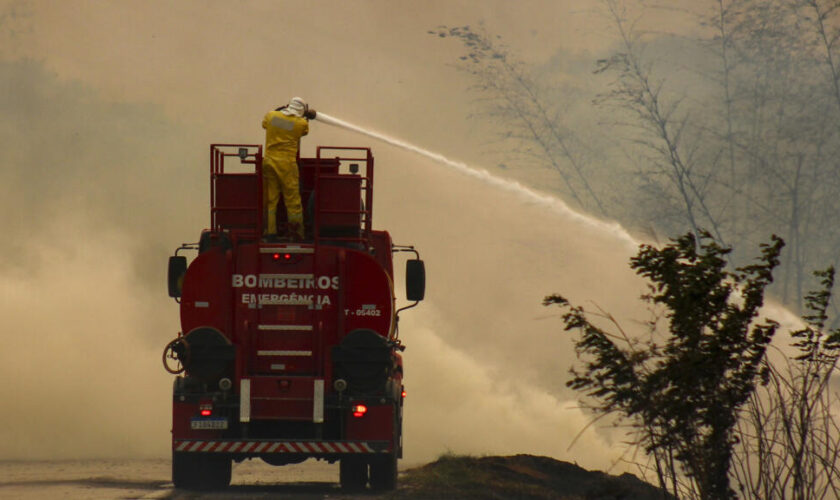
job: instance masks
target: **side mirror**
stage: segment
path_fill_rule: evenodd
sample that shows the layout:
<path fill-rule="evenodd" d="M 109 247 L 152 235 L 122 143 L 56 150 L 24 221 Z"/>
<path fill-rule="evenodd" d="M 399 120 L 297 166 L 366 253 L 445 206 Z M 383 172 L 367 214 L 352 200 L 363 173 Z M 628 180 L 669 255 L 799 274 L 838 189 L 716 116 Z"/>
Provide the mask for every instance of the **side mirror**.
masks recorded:
<path fill-rule="evenodd" d="M 182 287 L 183 283 L 183 279 L 187 269 L 187 259 L 183 256 L 170 256 L 168 264 L 168 274 L 167 278 L 168 284 L 168 292 L 170 297 L 176 298 L 181 296 Z"/>
<path fill-rule="evenodd" d="M 413 259 L 406 262 L 406 298 L 410 301 L 419 301 L 423 300 L 425 292 L 425 270 L 424 261 L 417 259 Z"/>

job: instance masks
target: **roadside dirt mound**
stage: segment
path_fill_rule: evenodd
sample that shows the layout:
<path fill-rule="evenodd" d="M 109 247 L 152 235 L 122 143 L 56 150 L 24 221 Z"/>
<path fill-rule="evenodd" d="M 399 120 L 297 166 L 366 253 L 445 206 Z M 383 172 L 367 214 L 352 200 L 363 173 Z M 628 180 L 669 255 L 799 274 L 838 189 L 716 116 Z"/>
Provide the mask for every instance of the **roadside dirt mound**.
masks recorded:
<path fill-rule="evenodd" d="M 666 497 L 660 490 L 630 474 L 614 476 L 598 471 L 588 471 L 575 465 L 547 457 L 528 455 L 482 457 L 446 456 L 424 466 L 408 470 L 400 479 L 400 488 L 386 498 L 409 499 L 452 498 L 463 499 L 511 499 L 602 500 L 623 499 L 646 500 L 661 500 Z"/>

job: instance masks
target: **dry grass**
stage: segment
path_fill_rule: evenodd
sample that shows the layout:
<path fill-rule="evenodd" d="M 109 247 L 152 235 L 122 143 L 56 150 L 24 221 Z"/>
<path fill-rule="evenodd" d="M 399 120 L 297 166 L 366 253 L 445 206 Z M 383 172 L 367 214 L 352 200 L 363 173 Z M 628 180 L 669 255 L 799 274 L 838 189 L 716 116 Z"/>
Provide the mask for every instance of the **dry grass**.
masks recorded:
<path fill-rule="evenodd" d="M 621 499 L 656 500 L 666 498 L 661 491 L 631 475 L 613 476 L 600 472 L 591 472 L 572 464 L 545 457 L 527 455 L 482 457 L 443 455 L 436 461 L 421 467 L 408 470 L 400 480 L 400 488 L 386 497 L 397 499 L 421 499 L 444 498 L 471 499 L 546 499 L 569 500 Z"/>

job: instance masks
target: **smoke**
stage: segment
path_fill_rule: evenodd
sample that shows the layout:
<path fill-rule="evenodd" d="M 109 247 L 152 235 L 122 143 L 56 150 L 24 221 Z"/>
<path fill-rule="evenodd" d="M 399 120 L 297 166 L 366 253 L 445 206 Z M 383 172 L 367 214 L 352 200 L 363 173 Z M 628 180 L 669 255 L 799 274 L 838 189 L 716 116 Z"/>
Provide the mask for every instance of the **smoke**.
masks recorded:
<path fill-rule="evenodd" d="M 0 398 L 11 403 L 0 419 L 4 458 L 40 458 L 155 455 L 165 456 L 168 450 L 171 379 L 160 367 L 160 349 L 178 330 L 177 306 L 164 295 L 165 256 L 182 241 L 194 239 L 206 222 L 206 150 L 211 139 L 189 132 L 149 106 L 106 103 L 84 85 L 60 81 L 36 63 L 0 64 L 5 86 L 0 140 L 6 153 L 0 216 L 10 235 L 0 247 L 5 349 L 0 352 L 0 376 L 13 382 L 0 389 Z M 428 301 L 402 315 L 401 332 L 407 347 L 406 462 L 428 461 L 444 451 L 479 453 L 542 453 L 607 467 L 615 455 L 606 439 L 590 429 L 569 453 L 565 450 L 589 418 L 574 408 L 574 397 L 562 385 L 574 354 L 555 313 L 539 305 L 544 294 L 559 292 L 627 313 L 624 296 L 638 296 L 639 284 L 626 265 L 629 249 L 625 238 L 579 217 L 556 211 L 514 189 L 499 190 L 498 182 L 478 182 L 469 174 L 384 146 L 378 149 L 374 225 L 391 230 L 397 242 L 417 245 L 429 268 Z M 358 138 L 344 138 L 343 143 L 358 144 Z M 42 123 L 35 116 L 52 117 Z M 396 277 L 402 287 L 402 269 Z"/>
<path fill-rule="evenodd" d="M 471 454 L 514 454 L 526 452 L 576 462 L 594 464 L 604 468 L 617 461 L 624 450 L 622 446 L 613 447 L 609 437 L 598 433 L 595 427 L 587 427 L 592 418 L 580 410 L 574 402 L 556 397 L 556 392 L 524 381 L 512 370 L 501 376 L 490 367 L 460 350 L 454 349 L 431 328 L 419 328 L 411 332 L 410 352 L 408 369 L 405 429 L 406 462 L 410 464 L 433 459 L 444 451 Z M 442 327 L 440 320 L 436 325 Z"/>
<path fill-rule="evenodd" d="M 171 378 L 160 367 L 161 348 L 179 330 L 178 307 L 165 296 L 165 262 L 173 247 L 184 241 L 194 241 L 207 222 L 207 144 L 241 134 L 249 142 L 259 142 L 258 116 L 245 133 L 236 128 L 221 137 L 208 135 L 205 129 L 174 121 L 158 106 L 108 101 L 84 83 L 64 81 L 36 62 L 0 63 L 0 148 L 2 152 L 0 222 L 6 236 L 0 246 L 0 312 L 4 349 L 0 350 L 0 398 L 7 403 L 0 418 L 0 458 L 81 458 L 99 456 L 167 456 L 169 448 Z M 483 454 L 536 453 L 576 462 L 587 468 L 609 469 L 622 450 L 612 429 L 589 425 L 593 417 L 577 409 L 577 395 L 564 386 L 576 354 L 556 310 L 540 306 L 544 295 L 559 292 L 578 304 L 609 311 L 631 332 L 648 314 L 638 299 L 645 285 L 628 267 L 633 242 L 621 228 L 569 211 L 560 200 L 383 134 L 369 133 L 389 144 L 376 146 L 375 228 L 389 230 L 397 243 L 416 245 L 427 264 L 427 301 L 401 315 L 407 390 L 405 427 L 406 463 L 425 462 L 444 452 Z M 319 127 L 316 120 L 303 144 L 372 145 L 354 134 Z M 402 262 L 396 263 L 397 290 L 403 286 Z M 213 118 L 214 122 L 230 123 L 231 112 Z"/>
<path fill-rule="evenodd" d="M 36 256 L 26 250 L 32 236 L 47 235 L 63 216 L 72 215 L 89 221 L 91 230 L 112 229 L 126 233 L 134 255 L 127 261 L 137 266 L 138 286 L 158 288 L 161 279 L 159 262 L 151 266 L 151 254 L 167 252 L 188 227 L 192 230 L 206 221 L 206 212 L 197 209 L 207 197 L 205 170 L 207 142 L 195 134 L 176 125 L 157 108 L 149 105 L 105 102 L 90 89 L 76 82 L 62 82 L 41 65 L 31 62 L 0 63 L 0 107 L 3 111 L 0 133 L 3 148 L 3 168 L 0 172 L 4 195 L 0 199 L 0 226 L 14 238 L 8 238 L 0 248 L 0 269 L 32 272 Z M 84 239 L 87 235 L 76 233 L 75 237 Z"/>
<path fill-rule="evenodd" d="M 389 147 L 377 149 L 377 187 L 374 219 L 380 227 L 389 228 L 397 243 L 412 243 L 419 249 L 427 267 L 427 301 L 401 315 L 400 336 L 408 347 L 404 355 L 408 396 L 406 403 L 406 462 L 426 462 L 444 451 L 478 454 L 536 453 L 551 456 L 593 468 L 629 470 L 621 458 L 628 451 L 622 430 L 605 423 L 589 427 L 595 416 L 579 409 L 578 395 L 564 386 L 571 366 L 578 363 L 571 340 L 575 333 L 564 332 L 559 310 L 540 306 L 544 296 L 557 292 L 591 311 L 607 311 L 631 337 L 647 333 L 648 307 L 640 299 L 647 284 L 629 269 L 629 259 L 637 251 L 626 231 L 568 209 L 548 195 L 531 196 L 532 191 L 517 189 L 518 184 L 488 174 L 470 175 L 471 167 L 381 134 L 362 129 L 358 131 L 425 157 L 407 156 Z M 785 330 L 797 326 L 797 319 L 782 307 L 769 302 L 762 313 L 781 322 Z M 403 272 L 398 267 L 396 274 L 399 289 Z"/>
<path fill-rule="evenodd" d="M 406 461 L 426 461 L 445 451 L 469 453 L 540 453 L 578 462 L 588 467 L 609 468 L 620 451 L 612 449 L 610 431 L 593 426 L 570 451 L 569 446 L 592 418 L 576 408 L 577 396 L 564 387 L 575 356 L 570 336 L 563 331 L 559 312 L 542 306 L 542 298 L 556 291 L 587 307 L 601 307 L 613 313 L 631 332 L 647 314 L 638 299 L 645 285 L 627 266 L 632 252 L 623 236 L 603 227 L 548 209 L 543 203 L 524 203 L 521 193 L 486 184 L 449 167 L 384 147 L 377 149 L 377 187 L 374 217 L 378 227 L 389 228 L 397 244 L 414 243 L 427 266 L 427 301 L 400 316 L 400 334 L 407 347 L 404 355 L 408 396 L 406 402 Z M 404 274 L 398 263 L 396 273 L 398 291 Z"/>
<path fill-rule="evenodd" d="M 166 451 L 169 414 L 168 379 L 161 369 L 157 346 L 168 332 L 173 337 L 178 318 L 162 311 L 160 301 L 139 291 L 137 276 L 129 265 L 132 242 L 123 234 L 91 227 L 88 221 L 68 217 L 53 225 L 47 225 L 48 234 L 35 237 L 27 242 L 27 251 L 39 261 L 36 271 L 14 276 L 4 274 L 0 283 L 5 347 L 0 353 L 0 375 L 6 382 L 0 388 L 0 399 L 6 401 L 0 427 L 3 458 L 31 459 L 44 458 L 56 459 L 95 456 L 160 456 Z M 88 235 L 85 239 L 77 238 L 79 232 Z"/>
<path fill-rule="evenodd" d="M 197 234 L 207 214 L 195 208 L 206 204 L 203 162 L 193 135 L 174 125 L 152 106 L 106 103 L 84 85 L 60 81 L 36 62 L 0 63 L 0 148 L 3 152 L 3 167 L 0 171 L 0 225 L 6 234 L 0 247 L 0 312 L 4 349 L 0 350 L 0 377 L 7 382 L 0 389 L 0 398 L 8 403 L 0 419 L 3 458 L 59 458 L 66 457 L 162 455 L 167 451 L 170 383 L 160 366 L 160 347 L 178 331 L 177 309 L 164 293 L 166 255 L 184 238 Z"/>
<path fill-rule="evenodd" d="M 136 5 L 102 2 L 93 7 L 33 2 L 32 37 L 18 39 L 20 49 L 45 62 L 0 62 L 0 224 L 5 234 L 0 249 L 0 312 L 4 349 L 0 350 L 0 397 L 6 404 L 0 418 L 1 458 L 37 458 L 168 455 L 171 379 L 160 367 L 160 349 L 178 330 L 177 306 L 165 296 L 165 261 L 172 248 L 184 241 L 194 241 L 208 220 L 207 152 L 209 142 L 260 142 L 260 114 L 288 96 L 302 94 L 318 106 L 421 142 L 431 137 L 438 150 L 463 152 L 473 130 L 462 124 L 465 106 L 455 74 L 429 70 L 449 60 L 424 30 L 442 22 L 458 26 L 475 18 L 470 7 L 444 2 L 454 17 L 423 7 L 405 17 L 403 5 L 382 1 L 372 10 L 305 2 L 295 5 L 298 18 L 320 20 L 277 29 L 274 7 L 230 8 L 226 2 Z M 546 294 L 563 293 L 576 303 L 608 309 L 630 329 L 646 312 L 637 299 L 644 285 L 627 267 L 633 241 L 619 228 L 567 210 L 560 200 L 383 134 L 370 134 L 391 144 L 376 147 L 375 228 L 389 230 L 397 243 L 416 245 L 428 269 L 427 301 L 402 315 L 400 327 L 406 349 L 406 462 L 422 462 L 443 453 L 540 453 L 578 462 L 589 468 L 608 468 L 617 455 L 609 431 L 591 426 L 570 451 L 569 444 L 590 422 L 564 384 L 575 355 L 556 311 L 539 305 Z M 303 150 L 318 144 L 372 146 L 356 135 L 314 123 Z M 574 32 L 556 29 L 556 20 L 545 16 L 522 23 L 550 35 Z M 505 21 L 523 9 L 496 2 L 486 12 Z M 358 26 L 371 24 L 371 10 L 390 32 L 358 30 Z M 540 51 L 554 50 L 543 34 L 528 42 Z M 401 288 L 403 272 L 398 268 L 395 279 Z M 419 36 L 403 43 L 413 29 Z"/>
<path fill-rule="evenodd" d="M 171 379 L 160 366 L 161 347 L 178 331 L 177 306 L 164 295 L 165 258 L 178 243 L 195 239 L 207 220 L 207 144 L 214 140 L 173 122 L 153 106 L 107 103 L 82 84 L 61 81 L 37 63 L 0 64 L 3 118 L 0 122 L 0 150 L 4 151 L 0 220 L 8 235 L 0 249 L 0 301 L 5 347 L 0 353 L 0 377 L 11 382 L 0 388 L 0 399 L 9 402 L 0 419 L 2 458 L 78 458 L 98 456 L 167 456 L 169 440 Z M 426 462 L 445 452 L 484 454 L 539 453 L 579 463 L 587 468 L 610 468 L 622 451 L 611 428 L 587 427 L 593 417 L 577 409 L 576 395 L 563 386 L 575 357 L 570 336 L 563 332 L 558 312 L 540 305 L 545 294 L 562 293 L 577 303 L 610 311 L 631 331 L 647 313 L 637 298 L 645 287 L 626 265 L 633 251 L 625 232 L 563 208 L 562 202 L 527 189 L 438 155 L 405 154 L 403 141 L 374 148 L 377 161 L 374 226 L 389 230 L 397 243 L 415 244 L 426 261 L 428 273 L 427 301 L 401 315 L 406 375 L 405 462 Z M 315 123 L 308 143 L 329 143 Z M 350 134 L 333 143 L 369 146 Z M 397 262 L 397 290 L 403 286 L 402 262 Z"/>

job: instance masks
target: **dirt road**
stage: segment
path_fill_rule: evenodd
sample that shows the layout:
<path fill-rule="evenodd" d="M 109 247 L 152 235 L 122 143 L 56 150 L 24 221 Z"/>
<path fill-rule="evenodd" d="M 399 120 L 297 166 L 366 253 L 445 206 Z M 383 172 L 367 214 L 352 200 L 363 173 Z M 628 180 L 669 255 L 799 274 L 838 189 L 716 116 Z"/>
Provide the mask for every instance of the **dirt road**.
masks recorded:
<path fill-rule="evenodd" d="M 315 461 L 275 468 L 256 459 L 234 464 L 232 486 L 222 493 L 199 493 L 174 490 L 170 477 L 170 461 L 166 459 L 148 460 L 20 461 L 0 461 L 0 499 L 40 500 L 45 498 L 80 499 L 222 499 L 263 499 L 279 497 L 297 499 L 340 499 L 353 498 L 341 494 L 338 483 L 338 465 Z"/>

